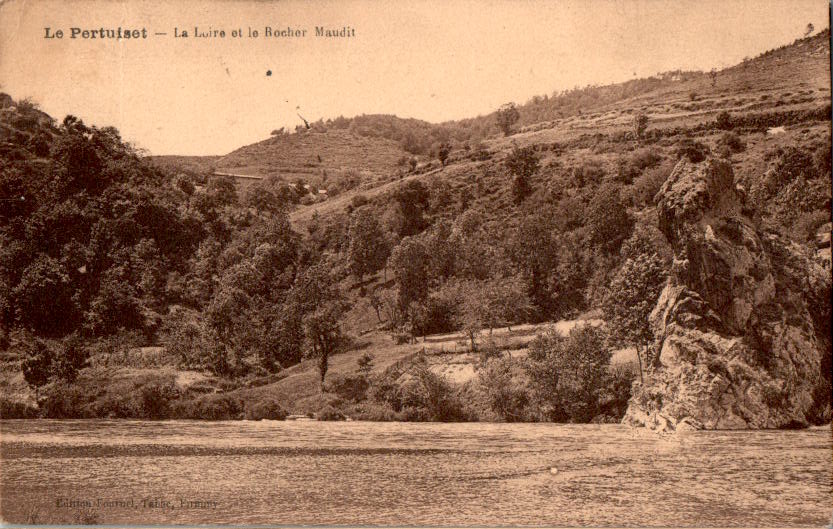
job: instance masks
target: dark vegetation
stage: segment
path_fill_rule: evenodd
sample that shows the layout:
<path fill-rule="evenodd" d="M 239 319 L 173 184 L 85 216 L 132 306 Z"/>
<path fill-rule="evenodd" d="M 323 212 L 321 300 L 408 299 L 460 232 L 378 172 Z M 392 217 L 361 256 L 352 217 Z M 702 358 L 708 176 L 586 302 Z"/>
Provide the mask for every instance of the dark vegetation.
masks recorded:
<path fill-rule="evenodd" d="M 704 84 L 684 104 L 701 104 L 720 77 L 696 72 L 677 73 L 605 87 L 588 87 L 501 108 L 491 116 L 438 125 L 386 116 L 364 116 L 316 122 L 306 134 L 342 129 L 358 136 L 398 142 L 406 153 L 397 164 L 402 181 L 349 195 L 342 208 L 316 209 L 307 222 L 290 222 L 290 213 L 312 202 L 303 182 L 271 177 L 245 188 L 197 163 L 152 165 L 121 139 L 116 129 L 92 127 L 69 115 L 59 125 L 29 103 L 5 100 L 0 126 L 0 348 L 5 372 L 21 373 L 32 398 L 0 399 L 1 416 L 284 419 L 289 411 L 286 396 L 259 390 L 297 374 L 305 360 L 316 364 L 320 419 L 339 420 L 346 416 L 382 420 L 617 421 L 625 411 L 632 382 L 654 363 L 647 320 L 671 266 L 669 245 L 655 225 L 654 197 L 680 157 L 697 162 L 710 155 L 731 158 L 755 219 L 768 229 L 814 250 L 816 233 L 830 220 L 830 106 L 723 113 L 689 124 L 662 125 L 632 101 L 681 79 Z M 361 334 L 389 334 L 391 344 L 412 342 L 437 333 L 462 332 L 468 353 L 478 356 L 475 379 L 456 385 L 433 369 L 426 353 L 376 369 L 373 356 L 364 355 L 353 370 L 330 372 L 334 356 L 360 347 Z M 585 109 L 603 109 L 628 99 L 627 126 L 550 142 L 523 135 L 526 127 L 577 116 Z M 514 356 L 491 340 L 493 329 L 576 317 L 590 310 L 604 315 L 604 327 L 580 326 L 567 337 L 545 332 L 528 344 L 528 356 Z M 636 347 L 640 365 L 611 367 L 611 353 L 618 347 Z M 810 126 L 812 133 L 769 139 L 767 126 Z M 363 184 L 357 172 L 341 180 L 344 193 Z M 436 157 L 431 174 L 415 157 Z M 200 374 L 187 385 L 177 378 L 184 372 Z M 830 392 L 828 372 L 820 401 Z M 292 135 L 277 130 L 273 142 Z"/>

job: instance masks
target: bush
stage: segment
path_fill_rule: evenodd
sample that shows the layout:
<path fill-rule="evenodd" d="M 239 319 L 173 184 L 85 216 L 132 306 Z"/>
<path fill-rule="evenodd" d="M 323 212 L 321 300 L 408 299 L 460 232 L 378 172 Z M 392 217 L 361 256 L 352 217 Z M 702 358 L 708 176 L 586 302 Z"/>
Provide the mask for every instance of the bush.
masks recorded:
<path fill-rule="evenodd" d="M 777 152 L 777 157 L 774 168 L 778 181 L 779 187 L 799 177 L 803 177 L 808 180 L 815 176 L 815 163 L 812 154 L 806 150 L 799 147 L 790 146 Z"/>
<path fill-rule="evenodd" d="M 815 168 L 818 176 L 822 177 L 826 176 L 829 180 L 831 173 L 831 146 L 829 141 L 825 141 L 821 146 L 819 146 L 814 155 Z"/>
<path fill-rule="evenodd" d="M 344 421 L 346 418 L 344 414 L 339 410 L 328 404 L 318 411 L 317 420 L 322 421 Z"/>
<path fill-rule="evenodd" d="M 338 374 L 330 377 L 329 381 L 326 385 L 326 391 L 337 394 L 344 401 L 360 402 L 366 399 L 369 386 L 367 378 L 363 375 Z"/>
<path fill-rule="evenodd" d="M 598 185 L 602 180 L 605 174 L 604 170 L 600 163 L 596 160 L 588 160 L 584 165 L 573 168 L 573 179 L 578 187 L 583 187 L 587 185 Z"/>
<path fill-rule="evenodd" d="M 486 362 L 478 375 L 480 384 L 487 395 L 489 406 L 497 415 L 507 422 L 525 421 L 528 417 L 528 407 L 531 400 L 527 389 L 512 377 L 512 362 L 508 359 L 495 358 Z"/>
<path fill-rule="evenodd" d="M 728 111 L 722 111 L 716 116 L 715 125 L 718 129 L 725 130 L 731 130 L 734 126 L 732 118 Z"/>
<path fill-rule="evenodd" d="M 223 420 L 236 420 L 242 418 L 243 412 L 243 406 L 241 401 L 237 398 L 232 397 L 228 395 L 210 395 L 194 400 L 176 402 L 171 409 L 171 417 L 182 419 Z"/>
<path fill-rule="evenodd" d="M 679 141 L 675 150 L 676 159 L 686 158 L 693 163 L 698 163 L 704 160 L 711 152 L 708 146 L 702 143 L 689 138 L 684 138 Z"/>
<path fill-rule="evenodd" d="M 468 420 L 467 416 L 462 405 L 450 385 L 445 378 L 432 372 L 426 368 L 423 368 L 418 371 L 418 376 L 421 384 L 424 389 L 426 398 L 424 405 L 432 421 L 433 420 L 443 422 L 460 422 Z"/>
<path fill-rule="evenodd" d="M 397 412 L 402 410 L 402 394 L 400 386 L 396 382 L 398 375 L 394 372 L 387 372 L 375 380 L 372 386 L 371 395 L 374 402 L 385 405 Z"/>
<path fill-rule="evenodd" d="M 648 206 L 654 204 L 654 198 L 673 169 L 673 164 L 667 163 L 645 170 L 633 183 L 633 189 L 634 199 L 638 205 Z"/>
<path fill-rule="evenodd" d="M 718 141 L 718 145 L 722 147 L 729 152 L 734 153 L 742 152 L 746 147 L 745 143 L 741 139 L 736 133 L 727 131 L 722 134 Z"/>
<path fill-rule="evenodd" d="M 272 399 L 267 400 L 255 403 L 247 403 L 245 410 L 245 418 L 248 420 L 253 420 L 257 421 L 266 419 L 267 420 L 285 420 L 288 414 L 279 403 Z"/>
<path fill-rule="evenodd" d="M 819 228 L 826 223 L 831 221 L 831 215 L 830 211 L 823 210 L 801 213 L 792 226 L 791 235 L 794 241 L 801 243 L 813 242 Z"/>
<path fill-rule="evenodd" d="M 170 407 L 170 403 L 178 398 L 179 393 L 176 387 L 173 383 L 167 383 L 153 382 L 142 387 L 139 394 L 141 417 L 147 419 L 165 419 L 169 417 Z"/>
<path fill-rule="evenodd" d="M 365 401 L 349 408 L 348 412 L 350 416 L 358 420 L 368 421 L 387 422 L 400 421 L 402 416 L 390 408 L 386 406 Z"/>
<path fill-rule="evenodd" d="M 40 404 L 43 416 L 47 418 L 65 419 L 80 418 L 90 417 L 92 414 L 88 408 L 89 403 L 94 399 L 94 395 L 86 393 L 82 388 L 77 385 L 60 382 L 47 386 L 44 396 Z"/>
<path fill-rule="evenodd" d="M 642 174 L 645 169 L 656 166 L 663 158 L 651 150 L 647 149 L 642 149 L 629 157 L 621 159 L 618 166 L 618 170 L 616 180 L 629 185 L 634 179 Z"/>
<path fill-rule="evenodd" d="M 582 326 L 573 330 L 566 339 L 555 333 L 550 333 L 539 336 L 530 345 L 527 369 L 535 398 L 544 415 L 557 422 L 589 422 L 603 411 L 603 405 L 611 399 L 605 394 L 610 393 L 609 387 L 613 386 L 608 368 L 610 353 L 607 347 L 607 337 L 603 331 L 591 326 Z"/>
<path fill-rule="evenodd" d="M 39 412 L 37 408 L 21 401 L 15 401 L 5 398 L 0 398 L 0 419 L 21 419 L 34 418 L 38 416 Z"/>

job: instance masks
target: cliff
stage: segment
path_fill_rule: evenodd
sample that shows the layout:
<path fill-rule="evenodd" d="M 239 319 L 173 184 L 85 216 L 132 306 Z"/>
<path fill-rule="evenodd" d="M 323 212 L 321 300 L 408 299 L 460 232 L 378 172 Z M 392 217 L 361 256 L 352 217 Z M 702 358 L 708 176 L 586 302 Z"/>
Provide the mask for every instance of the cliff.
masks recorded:
<path fill-rule="evenodd" d="M 809 252 L 760 229 L 746 213 L 743 196 L 735 186 L 732 168 L 728 161 L 708 159 L 698 164 L 680 161 L 657 194 L 659 225 L 675 251 L 671 275 L 649 318 L 655 338 L 644 384 L 636 387 L 623 422 L 665 431 L 685 427 L 716 429 L 801 427 L 818 420 L 819 408 L 829 407 L 829 387 L 822 371 L 829 368 L 830 344 L 830 275 Z"/>

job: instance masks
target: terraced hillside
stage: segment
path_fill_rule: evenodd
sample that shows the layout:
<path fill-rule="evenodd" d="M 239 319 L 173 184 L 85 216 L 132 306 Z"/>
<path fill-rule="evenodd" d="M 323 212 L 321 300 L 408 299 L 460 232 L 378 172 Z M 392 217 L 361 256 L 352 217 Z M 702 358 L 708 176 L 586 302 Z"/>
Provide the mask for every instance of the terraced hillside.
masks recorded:
<path fill-rule="evenodd" d="M 335 129 L 324 132 L 308 131 L 304 133 L 278 136 L 236 150 L 215 161 L 214 168 L 218 171 L 259 176 L 275 176 L 287 182 L 294 182 L 299 179 L 327 188 L 328 181 L 338 180 L 351 171 L 364 181 L 374 181 L 385 178 L 394 172 L 398 160 L 406 154 L 395 141 L 380 138 L 376 139 L 354 135 L 348 131 Z"/>

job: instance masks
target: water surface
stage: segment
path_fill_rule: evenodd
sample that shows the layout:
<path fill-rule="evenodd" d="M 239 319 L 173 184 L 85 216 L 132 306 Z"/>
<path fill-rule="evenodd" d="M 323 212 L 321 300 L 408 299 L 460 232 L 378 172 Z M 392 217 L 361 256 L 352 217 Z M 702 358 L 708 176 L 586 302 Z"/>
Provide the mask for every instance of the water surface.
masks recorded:
<path fill-rule="evenodd" d="M 84 421 L 0 421 L 2 517 L 6 522 L 82 520 L 122 524 L 510 525 L 821 526 L 830 524 L 833 493 L 831 435 L 829 427 L 799 431 L 699 432 L 668 438 L 618 425 L 348 423 L 294 422 Z"/>

